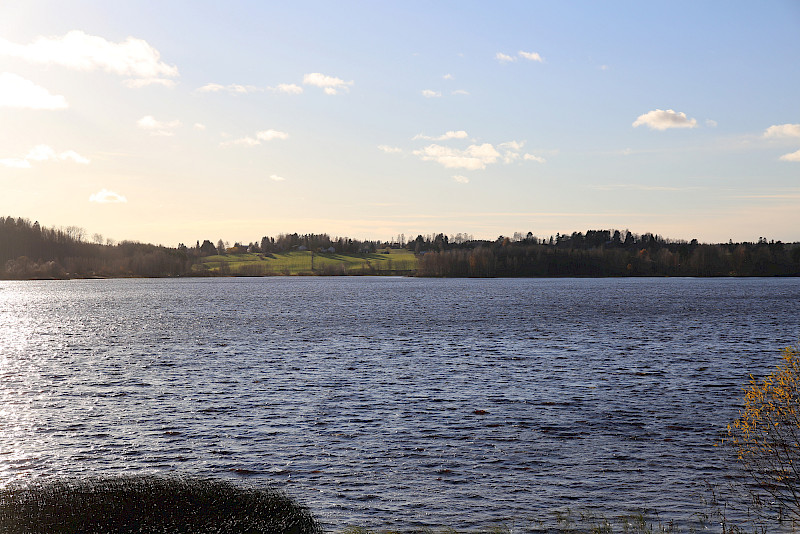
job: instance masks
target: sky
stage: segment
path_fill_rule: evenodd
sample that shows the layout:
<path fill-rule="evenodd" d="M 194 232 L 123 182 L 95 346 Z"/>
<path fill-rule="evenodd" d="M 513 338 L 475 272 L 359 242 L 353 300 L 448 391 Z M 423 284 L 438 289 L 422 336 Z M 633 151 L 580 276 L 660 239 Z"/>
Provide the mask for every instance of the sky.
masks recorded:
<path fill-rule="evenodd" d="M 50 227 L 79 226 L 106 239 L 192 245 L 205 239 L 248 242 L 283 233 L 324 233 L 355 238 L 388 240 L 402 234 L 463 233 L 486 239 L 528 231 L 540 237 L 591 229 L 616 229 L 710 242 L 800 239 L 800 1 L 471 2 L 467 1 L 339 2 L 29 0 L 0 2 L 0 215 L 28 218 Z"/>

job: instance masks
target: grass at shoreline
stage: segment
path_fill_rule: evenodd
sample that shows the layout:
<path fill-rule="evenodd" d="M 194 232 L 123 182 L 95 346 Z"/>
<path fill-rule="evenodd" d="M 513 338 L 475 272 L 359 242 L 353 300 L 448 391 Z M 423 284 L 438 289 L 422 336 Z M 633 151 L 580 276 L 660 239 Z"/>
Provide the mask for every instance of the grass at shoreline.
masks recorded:
<path fill-rule="evenodd" d="M 216 255 L 203 258 L 201 262 L 193 266 L 192 274 L 197 275 L 267 276 L 286 275 L 371 275 L 408 274 L 416 270 L 417 260 L 412 252 L 401 249 L 392 249 L 389 254 L 382 253 L 352 254 L 322 253 L 307 251 L 297 251 L 269 254 L 246 253 L 242 254 Z"/>

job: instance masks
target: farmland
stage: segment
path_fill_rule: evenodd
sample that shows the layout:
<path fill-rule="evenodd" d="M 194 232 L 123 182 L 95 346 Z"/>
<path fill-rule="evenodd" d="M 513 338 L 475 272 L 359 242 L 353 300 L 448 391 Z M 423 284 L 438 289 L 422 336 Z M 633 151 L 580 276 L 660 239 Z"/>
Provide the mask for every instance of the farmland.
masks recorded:
<path fill-rule="evenodd" d="M 192 274 L 215 276 L 223 275 L 240 276 L 315 275 L 333 276 L 338 275 L 403 275 L 410 274 L 416 269 L 417 259 L 412 252 L 402 249 L 387 249 L 376 253 L 354 254 L 343 254 L 306 251 L 295 251 L 269 254 L 251 253 L 216 255 L 206 257 L 192 266 Z"/>

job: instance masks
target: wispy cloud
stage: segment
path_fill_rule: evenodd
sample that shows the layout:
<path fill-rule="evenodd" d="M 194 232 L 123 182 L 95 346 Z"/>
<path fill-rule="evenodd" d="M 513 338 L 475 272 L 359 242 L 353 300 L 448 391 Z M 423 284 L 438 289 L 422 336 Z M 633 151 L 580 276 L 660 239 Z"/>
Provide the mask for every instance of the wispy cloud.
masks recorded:
<path fill-rule="evenodd" d="M 458 89 L 460 90 L 455 90 L 450 93 L 453 95 L 467 95 L 471 94 L 467 91 L 462 89 Z"/>
<path fill-rule="evenodd" d="M 433 90 L 427 89 L 421 91 L 421 93 L 424 97 L 429 98 L 437 98 L 442 96 L 441 93 Z"/>
<path fill-rule="evenodd" d="M 244 146 L 257 146 L 264 142 L 268 142 L 274 140 L 284 140 L 289 138 L 288 133 L 272 129 L 257 132 L 254 136 L 249 136 L 221 143 L 221 146 L 241 145 Z"/>
<path fill-rule="evenodd" d="M 61 37 L 39 37 L 31 43 L 26 45 L 14 43 L 0 37 L 0 55 L 20 58 L 34 63 L 59 65 L 68 68 L 81 71 L 102 70 L 122 76 L 128 76 L 139 80 L 130 84 L 135 87 L 156 83 L 168 85 L 172 82 L 164 81 L 178 76 L 178 68 L 161 61 L 159 51 L 143 40 L 130 37 L 119 43 L 111 42 L 101 37 L 89 35 L 79 30 L 74 30 Z"/>
<path fill-rule="evenodd" d="M 540 163 L 545 163 L 546 159 L 542 157 L 535 155 L 527 153 L 526 152 L 523 156 L 524 161 L 534 161 Z"/>
<path fill-rule="evenodd" d="M 224 85 L 214 83 L 209 83 L 197 89 L 198 92 L 227 92 L 233 94 L 245 94 L 263 91 L 258 86 L 234 84 Z"/>
<path fill-rule="evenodd" d="M 617 190 L 627 190 L 650 191 L 672 192 L 695 191 L 705 189 L 704 187 L 694 186 L 687 186 L 683 187 L 636 184 L 605 184 L 603 185 L 594 185 L 588 186 L 590 189 L 606 191 Z"/>
<path fill-rule="evenodd" d="M 98 192 L 90 195 L 89 200 L 90 202 L 99 203 L 126 203 L 127 201 L 126 197 L 114 192 L 106 189 L 102 189 Z"/>
<path fill-rule="evenodd" d="M 543 59 L 539 54 L 535 52 L 531 52 L 519 51 L 518 56 L 528 60 L 542 63 Z"/>
<path fill-rule="evenodd" d="M 269 178 L 273 181 L 278 182 L 284 181 L 287 180 L 283 177 L 275 174 L 271 174 Z"/>
<path fill-rule="evenodd" d="M 126 87 L 136 89 L 152 85 L 159 85 L 170 88 L 174 87 L 176 84 L 175 80 L 162 78 L 140 78 L 138 79 L 128 79 L 123 81 L 123 83 Z"/>
<path fill-rule="evenodd" d="M 763 133 L 763 137 L 768 138 L 789 138 L 800 137 L 800 124 L 783 124 L 781 125 L 773 125 L 767 128 Z"/>
<path fill-rule="evenodd" d="M 452 177 L 454 181 L 461 184 L 465 184 L 469 183 L 469 178 L 465 176 L 461 175 L 453 175 Z"/>
<path fill-rule="evenodd" d="M 288 138 L 288 134 L 285 132 L 279 131 L 272 129 L 267 130 L 256 132 L 256 138 L 261 141 L 270 141 L 276 139 L 284 140 Z"/>
<path fill-rule="evenodd" d="M 453 75 L 448 73 L 448 74 L 443 75 L 442 78 L 446 80 L 450 80 L 454 79 Z"/>
<path fill-rule="evenodd" d="M 69 161 L 80 164 L 89 164 L 90 160 L 82 156 L 73 150 L 69 150 L 58 153 L 48 145 L 40 144 L 31 149 L 24 158 L 10 158 L 0 159 L 0 166 L 15 168 L 26 169 L 32 167 L 31 162 L 44 162 Z"/>
<path fill-rule="evenodd" d="M 51 110 L 68 108 L 68 104 L 64 96 L 50 94 L 47 90 L 24 78 L 12 73 L 5 72 L 0 74 L 0 107 L 22 108 L 35 109 L 44 109 Z"/>
<path fill-rule="evenodd" d="M 496 52 L 495 59 L 501 63 L 505 63 L 516 62 L 520 58 L 530 61 L 538 62 L 543 64 L 544 61 L 540 54 L 536 52 L 528 52 L 520 50 L 515 57 L 501 52 Z"/>
<path fill-rule="evenodd" d="M 283 83 L 273 87 L 268 88 L 274 92 L 288 94 L 302 94 L 304 91 L 302 87 L 298 85 L 294 84 L 289 84 Z"/>
<path fill-rule="evenodd" d="M 634 127 L 645 125 L 654 130 L 663 130 L 675 128 L 695 128 L 697 123 L 696 119 L 689 119 L 684 112 L 677 112 L 671 109 L 667 110 L 656 109 L 639 116 L 631 125 Z"/>
<path fill-rule="evenodd" d="M 325 75 L 321 73 L 310 73 L 303 76 L 303 84 L 322 88 L 326 94 L 335 95 L 342 91 L 349 91 L 349 87 L 353 85 L 354 81 L 348 81 L 335 77 Z"/>
<path fill-rule="evenodd" d="M 500 52 L 499 52 L 497 53 L 496 53 L 495 57 L 498 61 L 502 63 L 514 62 L 518 59 L 514 57 Z"/>
<path fill-rule="evenodd" d="M 50 147 L 42 144 L 35 147 L 29 152 L 25 159 L 32 161 L 46 161 L 67 160 L 82 164 L 89 164 L 90 160 L 71 150 L 58 153 Z"/>
<path fill-rule="evenodd" d="M 462 130 L 455 131 L 451 130 L 442 135 L 433 137 L 422 134 L 421 133 L 414 136 L 411 140 L 432 140 L 441 141 L 453 139 L 465 139 L 469 137 L 466 131 Z"/>
<path fill-rule="evenodd" d="M 206 129 L 206 127 L 204 124 L 200 123 L 195 123 L 194 126 L 195 129 L 202 131 Z"/>
<path fill-rule="evenodd" d="M 403 150 L 401 148 L 388 146 L 389 145 L 379 145 L 377 148 L 383 152 L 386 153 L 402 153 Z"/>
<path fill-rule="evenodd" d="M 142 129 L 149 131 L 151 135 L 162 136 L 170 136 L 174 135 L 174 130 L 182 125 L 179 120 L 167 121 L 158 121 L 152 115 L 147 115 L 137 121 L 137 126 Z"/>
<path fill-rule="evenodd" d="M 783 161 L 800 162 L 800 150 L 797 151 L 792 153 L 782 155 L 779 159 Z"/>
<path fill-rule="evenodd" d="M 2 158 L 0 161 L 0 166 L 8 168 L 27 169 L 32 167 L 29 161 L 23 158 Z"/>

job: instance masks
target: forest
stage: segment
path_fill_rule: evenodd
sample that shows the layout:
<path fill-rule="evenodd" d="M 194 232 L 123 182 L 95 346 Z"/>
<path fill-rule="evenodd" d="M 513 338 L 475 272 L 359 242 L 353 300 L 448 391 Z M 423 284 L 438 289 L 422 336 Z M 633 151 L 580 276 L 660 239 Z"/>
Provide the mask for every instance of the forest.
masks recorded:
<path fill-rule="evenodd" d="M 51 279 L 109 277 L 164 277 L 230 275 L 192 268 L 210 256 L 227 256 L 247 253 L 265 255 L 296 251 L 305 251 L 353 256 L 371 254 L 382 250 L 404 248 L 414 253 L 417 267 L 407 274 L 426 277 L 530 277 L 713 276 L 800 276 L 800 243 L 788 243 L 760 238 L 755 242 L 703 244 L 696 241 L 673 240 L 649 233 L 636 234 L 626 230 L 591 230 L 540 238 L 531 233 L 500 236 L 495 240 L 477 240 L 467 234 L 446 235 L 441 233 L 418 237 L 407 241 L 403 234 L 385 241 L 359 240 L 322 234 L 281 234 L 247 243 L 199 240 L 192 247 L 181 244 L 174 248 L 138 242 L 104 240 L 98 233 L 88 239 L 85 230 L 77 227 L 47 228 L 27 219 L 0 216 L 0 279 Z"/>

